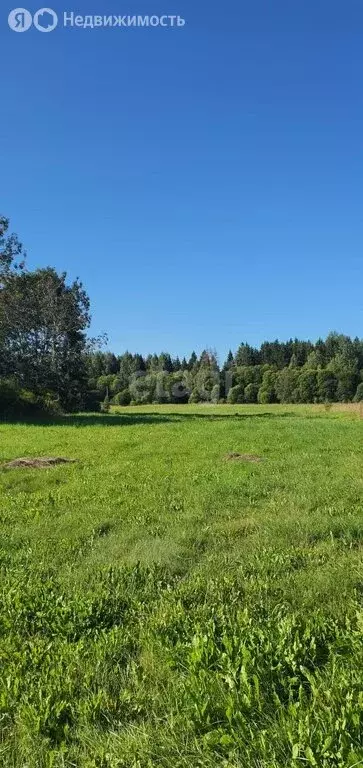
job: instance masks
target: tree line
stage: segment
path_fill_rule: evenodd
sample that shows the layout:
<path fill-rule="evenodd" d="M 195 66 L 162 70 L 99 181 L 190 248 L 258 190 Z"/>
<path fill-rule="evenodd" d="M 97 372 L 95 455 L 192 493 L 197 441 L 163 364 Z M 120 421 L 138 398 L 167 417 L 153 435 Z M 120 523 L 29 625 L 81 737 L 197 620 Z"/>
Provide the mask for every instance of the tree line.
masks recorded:
<path fill-rule="evenodd" d="M 51 267 L 29 271 L 26 267 L 26 254 L 17 236 L 9 233 L 9 220 L 0 216 L 0 414 L 45 411 L 109 410 L 110 404 L 120 405 L 156 403 L 318 403 L 363 401 L 363 340 L 336 333 L 314 342 L 292 339 L 288 341 L 266 341 L 258 347 L 243 343 L 220 365 L 214 350 L 204 350 L 199 356 L 194 352 L 187 358 L 173 357 L 167 352 L 145 356 L 128 352 L 118 356 L 102 350 L 100 340 L 90 339 L 87 333 L 90 323 L 90 302 L 81 280 L 68 283 L 66 273 L 59 274 Z"/>
<path fill-rule="evenodd" d="M 331 332 L 325 340 L 320 339 L 315 343 L 293 339 L 286 342 L 265 342 L 257 349 L 243 342 L 234 354 L 231 350 L 223 365 L 219 366 L 215 352 L 205 349 L 199 357 L 193 352 L 189 359 L 173 358 L 167 353 L 144 356 L 127 352 L 120 356 L 99 351 L 88 356 L 89 385 L 95 399 L 102 400 L 106 407 L 110 402 L 119 405 L 157 403 L 172 403 L 225 402 L 234 404 L 241 403 L 313 403 L 363 401 L 363 340 Z"/>

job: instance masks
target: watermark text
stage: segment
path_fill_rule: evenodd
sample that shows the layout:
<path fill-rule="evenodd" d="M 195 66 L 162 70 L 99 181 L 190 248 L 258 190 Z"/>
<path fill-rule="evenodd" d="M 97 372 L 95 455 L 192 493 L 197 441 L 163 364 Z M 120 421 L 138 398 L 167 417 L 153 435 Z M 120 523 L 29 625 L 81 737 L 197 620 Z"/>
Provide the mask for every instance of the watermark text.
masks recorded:
<path fill-rule="evenodd" d="M 130 15 L 82 15 L 72 11 L 64 11 L 60 16 L 50 8 L 41 8 L 32 15 L 26 8 L 15 8 L 8 15 L 9 28 L 16 32 L 26 32 L 32 27 L 41 32 L 51 32 L 58 26 L 65 28 L 82 29 L 89 29 L 116 28 L 120 29 L 133 28 L 183 28 L 186 24 L 186 20 L 181 16 L 176 14 L 150 15 L 140 15 L 136 14 Z"/>

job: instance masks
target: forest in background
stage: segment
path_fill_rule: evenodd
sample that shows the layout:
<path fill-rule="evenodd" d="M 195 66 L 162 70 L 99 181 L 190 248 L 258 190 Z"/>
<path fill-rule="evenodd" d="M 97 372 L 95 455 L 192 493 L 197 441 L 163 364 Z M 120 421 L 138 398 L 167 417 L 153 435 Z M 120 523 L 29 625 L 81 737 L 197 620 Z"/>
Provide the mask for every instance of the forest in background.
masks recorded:
<path fill-rule="evenodd" d="M 363 400 L 363 340 L 334 332 L 315 342 L 292 339 L 288 341 L 265 341 L 258 349 L 244 342 L 220 364 L 214 350 L 204 350 L 199 356 L 193 351 L 189 358 L 173 357 L 167 352 L 145 356 L 128 352 L 118 355 L 102 350 L 103 340 L 89 338 L 87 333 L 91 320 L 89 299 L 80 279 L 68 283 L 66 273 L 59 274 L 51 267 L 29 271 L 26 267 L 26 254 L 17 236 L 9 233 L 9 220 L 0 216 L 0 415 L 25 414 L 34 411 L 107 411 L 111 404 L 120 406 L 154 403 L 276 403 L 308 403 L 359 402 Z"/>

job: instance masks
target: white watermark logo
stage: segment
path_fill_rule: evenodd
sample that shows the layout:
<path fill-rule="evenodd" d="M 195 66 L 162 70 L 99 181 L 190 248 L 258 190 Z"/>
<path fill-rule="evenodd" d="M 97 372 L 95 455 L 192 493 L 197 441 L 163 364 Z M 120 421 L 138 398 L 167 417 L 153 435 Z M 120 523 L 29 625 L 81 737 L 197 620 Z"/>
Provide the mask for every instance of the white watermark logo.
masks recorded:
<path fill-rule="evenodd" d="M 35 13 L 33 19 L 34 26 L 41 32 L 49 32 L 53 31 L 56 27 L 58 23 L 58 18 L 56 13 L 52 9 L 48 8 L 42 8 Z"/>
<path fill-rule="evenodd" d="M 8 18 L 8 24 L 13 31 L 20 32 L 24 32 L 30 29 L 33 23 L 36 29 L 41 32 L 50 32 L 54 30 L 58 23 L 58 16 L 51 8 L 41 8 L 35 13 L 33 17 L 29 11 L 23 8 L 18 8 L 10 11 Z"/>
<path fill-rule="evenodd" d="M 9 13 L 8 19 L 8 23 L 11 29 L 16 32 L 25 32 L 31 27 L 32 23 L 32 16 L 29 11 L 23 8 L 16 8 Z"/>
<path fill-rule="evenodd" d="M 69 11 L 63 13 L 62 24 L 63 28 L 69 27 L 74 29 L 121 28 L 139 27 L 144 28 L 183 28 L 186 23 L 185 19 L 179 15 L 126 15 L 82 15 Z M 56 12 L 49 8 L 42 8 L 32 15 L 29 11 L 23 8 L 16 8 L 9 13 L 8 24 L 13 31 L 22 32 L 29 30 L 32 25 L 40 32 L 52 32 L 57 26 L 59 21 Z"/>

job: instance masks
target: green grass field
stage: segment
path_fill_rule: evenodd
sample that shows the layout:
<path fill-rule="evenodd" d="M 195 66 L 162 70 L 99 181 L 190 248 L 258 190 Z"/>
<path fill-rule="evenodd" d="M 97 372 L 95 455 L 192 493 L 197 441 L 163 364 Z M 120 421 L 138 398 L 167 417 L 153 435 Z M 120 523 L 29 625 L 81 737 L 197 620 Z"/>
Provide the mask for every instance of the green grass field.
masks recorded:
<path fill-rule="evenodd" d="M 79 463 L 47 469 L 0 469 L 1 588 L 0 765 L 13 768 L 220 768 L 294 768 L 305 766 L 346 768 L 363 764 L 363 470 L 363 423 L 355 410 L 327 410 L 322 406 L 151 406 L 121 409 L 119 413 L 64 418 L 59 424 L 0 424 L 0 462 L 23 456 L 67 456 Z M 262 457 L 261 463 L 225 460 L 230 451 Z"/>

